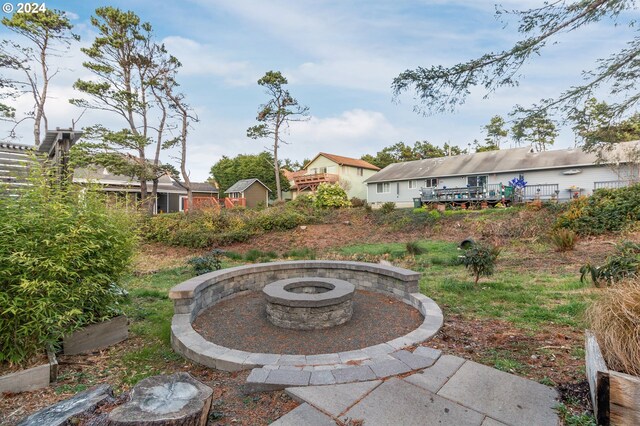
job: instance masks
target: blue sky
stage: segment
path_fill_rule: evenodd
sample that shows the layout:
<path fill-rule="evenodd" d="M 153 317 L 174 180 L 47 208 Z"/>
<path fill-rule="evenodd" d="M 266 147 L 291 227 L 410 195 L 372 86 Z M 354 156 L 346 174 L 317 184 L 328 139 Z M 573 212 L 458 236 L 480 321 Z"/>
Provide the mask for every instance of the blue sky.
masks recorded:
<path fill-rule="evenodd" d="M 267 70 L 280 70 L 289 80 L 289 90 L 300 102 L 310 107 L 311 121 L 292 125 L 280 155 L 297 160 L 312 157 L 320 151 L 355 157 L 374 152 L 399 141 L 427 140 L 441 146 L 447 142 L 465 147 L 475 139 L 483 140 L 483 127 L 496 113 L 504 116 L 517 104 L 526 105 L 543 98 L 556 96 L 562 89 L 579 80 L 581 70 L 592 68 L 596 59 L 622 46 L 630 34 L 627 28 L 598 24 L 569 35 L 523 69 L 525 76 L 518 88 L 502 89 L 485 100 L 481 90 L 474 91 L 466 104 L 455 113 L 425 117 L 414 113 L 411 96 L 403 96 L 398 103 L 393 102 L 390 86 L 393 78 L 406 69 L 439 64 L 450 65 L 493 51 L 508 48 L 517 38 L 513 21 L 506 26 L 494 18 L 494 2 L 481 0 L 312 1 L 198 0 L 171 2 L 147 1 L 73 2 L 56 0 L 46 2 L 47 7 L 66 10 L 72 18 L 83 47 L 90 44 L 95 35 L 88 20 L 96 7 L 106 4 L 133 11 L 153 25 L 156 35 L 183 64 L 179 79 L 183 91 L 200 117 L 190 133 L 188 165 L 194 180 L 206 180 L 210 168 L 221 156 L 260 152 L 269 142 L 247 139 L 246 128 L 254 124 L 258 106 L 268 99 L 256 82 Z M 91 76 L 82 67 L 83 56 L 76 45 L 67 57 L 56 59 L 62 73 L 53 82 L 47 107 L 50 126 L 68 127 L 82 112 L 67 103 L 67 99 L 80 96 L 70 87 L 75 79 Z M 78 126 L 87 126 L 98 122 L 116 128 L 124 127 L 115 116 L 90 111 L 83 116 Z M 509 9 L 540 5 L 542 1 L 510 0 L 501 3 Z M 573 146 L 573 134 L 565 129 L 556 142 L 556 148 Z M 24 142 L 29 143 L 29 124 L 17 129 Z M 29 109 L 29 99 L 18 100 L 18 109 Z M 162 160 L 175 163 L 170 152 Z"/>

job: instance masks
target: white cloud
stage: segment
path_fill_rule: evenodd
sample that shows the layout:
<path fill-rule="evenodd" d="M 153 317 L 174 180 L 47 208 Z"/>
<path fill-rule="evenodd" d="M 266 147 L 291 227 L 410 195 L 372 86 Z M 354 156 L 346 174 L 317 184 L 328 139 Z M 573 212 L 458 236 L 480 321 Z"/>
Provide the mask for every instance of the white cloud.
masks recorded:
<path fill-rule="evenodd" d="M 191 39 L 179 36 L 169 36 L 162 40 L 169 52 L 178 58 L 183 66 L 179 74 L 187 76 L 202 75 L 211 75 L 220 77 L 224 77 L 226 82 L 233 84 L 246 84 L 253 83 L 257 80 L 256 73 L 251 69 L 248 61 L 235 61 L 226 59 L 217 50 L 214 46 L 199 43 Z"/>

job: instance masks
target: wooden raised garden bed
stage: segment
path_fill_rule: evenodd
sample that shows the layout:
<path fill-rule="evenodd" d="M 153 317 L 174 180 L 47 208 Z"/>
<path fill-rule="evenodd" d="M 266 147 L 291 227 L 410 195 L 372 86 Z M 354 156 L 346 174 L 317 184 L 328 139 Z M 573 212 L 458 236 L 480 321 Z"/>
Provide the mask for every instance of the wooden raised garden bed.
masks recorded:
<path fill-rule="evenodd" d="M 5 392 L 16 393 L 35 390 L 46 387 L 57 379 L 58 365 L 54 352 L 47 352 L 47 361 L 32 367 L 0 376 L 0 394 Z"/>
<path fill-rule="evenodd" d="M 594 412 L 598 425 L 640 425 L 640 377 L 609 370 L 603 357 L 595 336 L 588 329 L 585 334 L 585 341 L 586 375 L 589 383 Z"/>
<path fill-rule="evenodd" d="M 128 335 L 128 321 L 127 317 L 121 315 L 100 323 L 90 325 L 76 331 L 63 339 L 63 354 L 68 355 L 73 355 L 92 352 L 97 350 L 106 348 L 127 339 Z"/>

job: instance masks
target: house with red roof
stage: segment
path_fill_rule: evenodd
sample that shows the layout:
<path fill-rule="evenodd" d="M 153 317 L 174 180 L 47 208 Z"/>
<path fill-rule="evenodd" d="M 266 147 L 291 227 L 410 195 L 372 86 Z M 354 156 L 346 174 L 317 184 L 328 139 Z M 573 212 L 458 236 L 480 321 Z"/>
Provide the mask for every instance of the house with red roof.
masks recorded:
<path fill-rule="evenodd" d="M 306 193 L 314 193 L 318 186 L 322 183 L 337 183 L 344 189 L 350 199 L 354 197 L 366 199 L 367 191 L 366 184 L 363 182 L 381 169 L 376 166 L 371 164 L 363 160 L 325 153 L 321 152 L 305 165 L 302 170 L 288 174 L 291 184 L 292 198 L 296 198 L 298 195 Z"/>

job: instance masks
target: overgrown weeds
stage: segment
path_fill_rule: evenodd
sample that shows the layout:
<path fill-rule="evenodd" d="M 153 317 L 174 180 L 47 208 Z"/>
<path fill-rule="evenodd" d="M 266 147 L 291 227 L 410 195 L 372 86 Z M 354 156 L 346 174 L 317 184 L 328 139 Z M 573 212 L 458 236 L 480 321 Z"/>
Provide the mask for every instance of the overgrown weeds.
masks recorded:
<path fill-rule="evenodd" d="M 571 229 L 560 228 L 553 231 L 550 235 L 550 239 L 552 243 L 556 248 L 556 250 L 561 252 L 574 250 L 577 239 L 577 234 Z"/>

